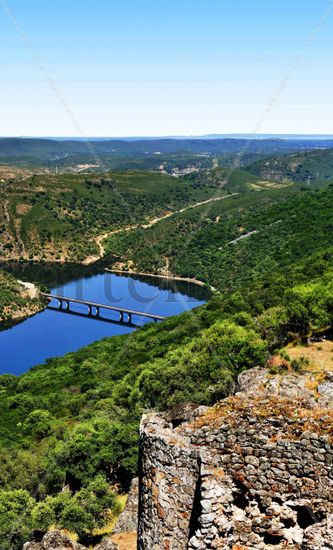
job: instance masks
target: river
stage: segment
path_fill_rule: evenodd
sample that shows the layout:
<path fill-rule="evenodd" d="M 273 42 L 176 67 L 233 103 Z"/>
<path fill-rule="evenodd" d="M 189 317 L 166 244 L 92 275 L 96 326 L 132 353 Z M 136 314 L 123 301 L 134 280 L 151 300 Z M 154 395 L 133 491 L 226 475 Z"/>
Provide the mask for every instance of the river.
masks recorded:
<path fill-rule="evenodd" d="M 111 322 L 119 319 L 119 314 L 104 310 L 102 314 L 107 318 L 109 322 L 49 309 L 45 310 L 23 321 L 0 332 L 0 374 L 8 373 L 17 375 L 23 373 L 33 366 L 44 362 L 47 358 L 63 355 L 102 338 L 131 332 L 136 329 L 127 325 Z M 102 271 L 91 273 L 67 281 L 51 286 L 51 293 L 130 309 L 152 313 L 167 317 L 175 315 L 205 303 L 205 294 L 200 287 L 161 280 L 116 275 Z M 84 313 L 88 308 L 80 304 L 71 305 L 71 310 L 75 313 Z M 136 316 L 132 321 L 138 326 L 150 321 Z"/>

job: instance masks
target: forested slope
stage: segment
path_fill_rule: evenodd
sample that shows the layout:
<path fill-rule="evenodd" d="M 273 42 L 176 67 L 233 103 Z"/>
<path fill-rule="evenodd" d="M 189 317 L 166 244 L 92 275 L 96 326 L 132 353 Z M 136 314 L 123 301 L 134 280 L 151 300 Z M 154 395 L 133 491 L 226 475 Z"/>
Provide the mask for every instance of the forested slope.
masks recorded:
<path fill-rule="evenodd" d="M 30 538 L 32 529 L 46 530 L 52 525 L 59 525 L 79 534 L 81 540 L 86 542 L 99 540 L 96 529 L 108 524 L 117 507 L 117 493 L 120 487 L 126 488 L 137 467 L 137 433 L 140 416 L 145 408 L 165 409 L 185 401 L 212 404 L 232 391 L 237 373 L 253 366 L 264 365 L 270 353 L 291 340 L 332 327 L 333 265 L 333 250 L 331 249 L 272 273 L 254 288 L 244 287 L 241 293 L 228 293 L 210 300 L 206 306 L 167 320 L 160 324 L 148 325 L 127 336 L 121 336 L 103 340 L 62 358 L 53 359 L 17 378 L 9 375 L 0 377 L 0 424 L 1 428 L 0 477 L 0 532 L 1 548 L 11 550 L 21 548 L 22 541 Z"/>
<path fill-rule="evenodd" d="M 310 184 L 315 181 L 329 179 L 333 177 L 333 149 L 322 150 L 317 148 L 316 150 L 300 152 L 286 155 L 271 157 L 259 161 L 249 165 L 247 169 L 255 175 L 272 180 L 283 181 L 304 182 Z"/>
<path fill-rule="evenodd" d="M 19 377 L 5 375 L 0 377 L 0 545 L 3 550 L 19 550 L 35 529 L 40 533 L 55 525 L 74 531 L 86 544 L 96 542 L 103 532 L 108 532 L 119 507 L 118 494 L 127 490 L 130 480 L 137 472 L 137 442 L 139 419 L 146 408 L 166 409 L 183 402 L 213 404 L 234 390 L 237 375 L 243 370 L 266 364 L 269 357 L 290 342 L 305 341 L 311 335 L 330 335 L 333 319 L 333 187 L 321 183 L 310 189 L 302 185 L 277 185 L 257 179 L 242 171 L 230 174 L 219 168 L 205 176 L 201 174 L 180 180 L 153 175 L 148 186 L 146 174 L 116 174 L 108 180 L 66 179 L 67 192 L 62 179 L 49 181 L 47 191 L 39 189 L 35 207 L 47 212 L 45 219 L 49 226 L 54 207 L 61 208 L 65 200 L 71 199 L 64 220 L 68 219 L 72 203 L 76 222 L 64 237 L 90 234 L 91 226 L 98 233 L 108 219 L 110 229 L 119 221 L 126 223 L 127 209 L 122 209 L 116 189 L 129 201 L 132 219 L 140 220 L 152 213 L 205 199 L 222 191 L 226 198 L 178 213 L 151 226 L 113 235 L 107 242 L 108 250 L 115 255 L 115 262 L 124 262 L 141 271 L 160 271 L 168 267 L 171 272 L 200 278 L 218 289 L 206 305 L 158 324 L 147 325 L 128 335 L 105 339 L 64 357 L 51 359 Z M 63 222 L 58 220 L 50 230 L 54 236 Z M 23 198 L 14 193 L 11 206 Z M 296 370 L 302 367 L 297 361 L 291 366 Z M 24 241 L 24 220 L 20 234 Z"/>
<path fill-rule="evenodd" d="M 119 262 L 140 272 L 164 272 L 168 269 L 171 274 L 200 279 L 222 291 L 239 288 L 244 285 L 253 284 L 280 266 L 286 266 L 328 246 L 333 245 L 333 186 L 313 189 L 301 188 L 296 186 L 259 192 L 249 192 L 185 212 L 163 221 L 146 230 L 139 230 L 111 236 L 107 242 L 107 248 L 115 257 L 115 265 Z"/>
<path fill-rule="evenodd" d="M 16 258 L 35 259 L 71 260 L 81 261 L 88 256 L 99 253 L 99 249 L 95 241 L 96 236 L 120 227 L 139 222 L 143 222 L 153 217 L 198 201 L 206 199 L 216 192 L 215 186 L 202 182 L 181 181 L 166 175 L 148 172 L 132 171 L 134 172 L 112 173 L 104 175 L 36 175 L 26 179 L 8 180 L 0 184 L 0 259 L 5 260 Z"/>

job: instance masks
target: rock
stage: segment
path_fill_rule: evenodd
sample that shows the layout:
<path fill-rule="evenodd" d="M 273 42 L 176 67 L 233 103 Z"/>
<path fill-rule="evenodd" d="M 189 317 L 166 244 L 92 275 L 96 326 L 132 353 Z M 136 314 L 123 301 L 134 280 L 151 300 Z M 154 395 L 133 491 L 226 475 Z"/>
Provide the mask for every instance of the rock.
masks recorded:
<path fill-rule="evenodd" d="M 306 376 L 287 373 L 282 376 L 273 376 L 261 368 L 242 373 L 239 378 L 239 393 L 216 406 L 202 411 L 192 406 L 184 407 L 171 414 L 146 414 L 142 420 L 140 430 L 140 506 L 138 532 L 138 550 L 183 548 L 194 549 L 246 547 L 250 549 L 263 550 L 273 547 L 294 550 L 333 550 L 333 447 L 328 435 L 332 408 L 320 409 L 317 415 L 313 415 L 313 408 L 318 407 L 312 390 L 308 389 Z M 321 393 L 330 392 L 330 387 L 324 386 Z M 318 523 L 325 516 L 325 522 Z"/>
<path fill-rule="evenodd" d="M 115 543 L 109 540 L 105 540 L 101 542 L 101 543 L 94 547 L 94 550 L 118 550 L 118 545 Z"/>
<path fill-rule="evenodd" d="M 73 541 L 59 531 L 50 531 L 43 536 L 42 542 L 42 546 L 44 550 L 85 550 L 84 546 Z"/>
<path fill-rule="evenodd" d="M 120 514 L 115 527 L 112 533 L 128 532 L 137 531 L 138 523 L 138 508 L 139 488 L 139 484 L 138 477 L 132 480 L 126 504 L 124 511 Z"/>
<path fill-rule="evenodd" d="M 318 402 L 319 406 L 323 407 L 332 406 L 333 402 L 333 377 L 331 374 L 329 378 L 320 384 L 319 383 L 318 390 L 317 389 L 319 396 Z"/>
<path fill-rule="evenodd" d="M 242 372 L 238 377 L 238 391 L 243 392 L 247 392 L 256 393 L 265 380 L 266 379 L 267 371 L 262 368 L 255 368 Z"/>
<path fill-rule="evenodd" d="M 208 409 L 208 407 L 200 406 L 195 403 L 180 403 L 164 414 L 165 419 L 169 422 L 175 427 L 186 421 L 192 420 L 204 412 Z"/>
<path fill-rule="evenodd" d="M 312 525 L 305 530 L 302 548 L 302 550 L 333 550 L 333 514 L 330 514 L 325 521 Z"/>
<path fill-rule="evenodd" d="M 43 537 L 41 542 L 28 542 L 23 545 L 23 550 L 88 550 L 86 547 L 78 543 L 74 542 L 65 535 L 59 530 L 55 530 L 47 533 Z M 101 542 L 101 543 L 94 547 L 94 550 L 118 550 L 118 545 L 113 542 L 109 540 L 106 540 Z"/>
<path fill-rule="evenodd" d="M 284 529 L 283 531 L 284 537 L 289 543 L 292 543 L 301 544 L 303 540 L 304 535 L 304 531 L 299 526 L 295 526 L 288 529 Z"/>

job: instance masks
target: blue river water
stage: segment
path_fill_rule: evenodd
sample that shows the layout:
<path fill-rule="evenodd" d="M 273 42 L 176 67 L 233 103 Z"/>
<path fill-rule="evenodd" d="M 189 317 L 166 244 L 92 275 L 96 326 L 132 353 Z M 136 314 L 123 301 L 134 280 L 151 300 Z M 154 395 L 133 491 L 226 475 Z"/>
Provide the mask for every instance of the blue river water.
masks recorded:
<path fill-rule="evenodd" d="M 0 332 L 0 374 L 9 373 L 19 375 L 33 366 L 44 362 L 47 358 L 63 355 L 105 337 L 128 333 L 135 329 L 125 324 L 118 324 L 49 309 L 45 310 L 22 322 Z M 102 272 L 98 274 L 82 277 L 51 289 L 51 293 L 150 313 L 167 317 L 189 310 L 204 303 L 203 295 L 196 296 L 196 289 L 182 284 L 180 289 L 174 284 L 168 285 L 161 280 L 151 279 L 140 279 Z M 119 321 L 119 313 L 104 311 L 100 312 L 110 321 Z M 75 305 L 71 304 L 71 310 L 75 313 L 83 313 L 87 311 L 87 306 L 79 304 Z M 139 326 L 150 321 L 141 317 L 133 317 L 133 323 Z M 58 302 L 52 301 L 50 306 L 57 306 Z"/>

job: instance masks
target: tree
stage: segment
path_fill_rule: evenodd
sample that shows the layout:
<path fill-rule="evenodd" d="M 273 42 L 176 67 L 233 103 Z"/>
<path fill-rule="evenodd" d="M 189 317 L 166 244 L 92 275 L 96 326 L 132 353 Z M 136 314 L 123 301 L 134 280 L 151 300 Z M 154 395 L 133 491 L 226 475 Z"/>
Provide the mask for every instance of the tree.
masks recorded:
<path fill-rule="evenodd" d="M 31 511 L 35 503 L 35 501 L 26 490 L 21 489 L 13 491 L 0 491 L 0 544 L 1 550 L 21 550 L 23 543 L 29 540 L 30 533 L 32 524 L 31 519 Z"/>

